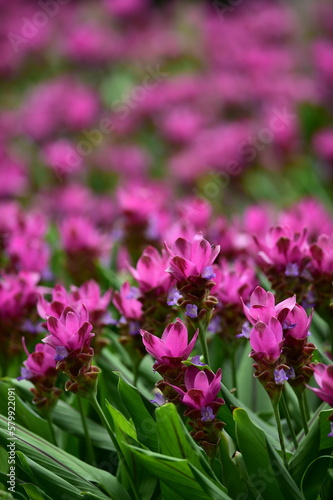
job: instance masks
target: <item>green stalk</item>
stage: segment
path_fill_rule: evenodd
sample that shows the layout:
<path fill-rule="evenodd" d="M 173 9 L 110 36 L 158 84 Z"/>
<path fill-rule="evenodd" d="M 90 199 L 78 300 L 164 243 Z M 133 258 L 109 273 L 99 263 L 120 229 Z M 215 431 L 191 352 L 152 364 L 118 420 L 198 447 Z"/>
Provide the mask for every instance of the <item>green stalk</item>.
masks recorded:
<path fill-rule="evenodd" d="M 107 431 L 115 448 L 117 452 L 119 457 L 120 463 L 124 468 L 129 482 L 135 496 L 136 500 L 141 500 L 135 484 L 132 477 L 131 472 L 126 461 L 112 429 L 102 409 L 97 400 L 96 394 L 92 394 L 89 400 L 97 413 L 104 427 Z"/>
<path fill-rule="evenodd" d="M 231 358 L 232 376 L 232 382 L 233 386 L 237 391 L 237 379 L 236 360 L 236 352 L 233 346 L 231 346 L 231 352 L 230 350 Z"/>
<path fill-rule="evenodd" d="M 289 410 L 287 404 L 285 393 L 286 392 L 282 391 L 281 403 L 283 411 L 287 421 L 288 426 L 292 439 L 295 449 L 299 448 L 298 447 L 298 443 L 297 439 L 291 420 Z"/>
<path fill-rule="evenodd" d="M 279 406 L 278 401 L 275 401 L 271 400 L 272 405 L 274 412 L 276 422 L 277 426 L 280 444 L 281 448 L 282 458 L 285 466 L 288 471 L 288 462 L 287 458 L 286 451 L 282 429 L 281 421 L 279 411 Z"/>
<path fill-rule="evenodd" d="M 88 459 L 90 464 L 94 464 L 95 462 L 95 458 L 94 451 L 90 435 L 88 428 L 85 414 L 82 400 L 79 396 L 78 399 L 78 405 L 82 423 L 85 439 L 85 440 L 87 447 L 87 451 Z"/>
<path fill-rule="evenodd" d="M 202 350 L 203 352 L 204 362 L 209 366 L 210 366 L 210 362 L 209 355 L 207 340 L 206 333 L 206 327 L 202 325 L 201 321 L 199 324 L 199 338 L 201 345 Z"/>
<path fill-rule="evenodd" d="M 307 422 L 306 413 L 305 409 L 304 392 L 301 394 L 296 393 L 297 398 L 301 415 L 302 423 L 305 435 L 307 435 L 309 431 Z"/>

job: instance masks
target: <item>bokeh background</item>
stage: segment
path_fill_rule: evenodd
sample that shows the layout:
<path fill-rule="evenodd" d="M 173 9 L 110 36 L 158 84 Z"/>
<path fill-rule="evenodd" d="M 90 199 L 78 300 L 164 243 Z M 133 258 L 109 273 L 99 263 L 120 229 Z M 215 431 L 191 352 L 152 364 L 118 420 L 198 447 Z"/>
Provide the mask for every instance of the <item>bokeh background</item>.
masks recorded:
<path fill-rule="evenodd" d="M 303 195 L 316 195 L 328 203 L 332 181 L 333 143 L 332 112 L 333 53 L 333 5 L 329 2 L 303 2 L 265 1 L 190 1 L 154 2 L 150 0 L 54 0 L 2 2 L 0 24 L 0 65 L 1 83 L 0 106 L 0 195 L 4 198 L 19 198 L 47 206 L 50 201 L 50 190 L 72 200 L 74 195 L 80 199 L 82 210 L 92 198 L 113 215 L 114 208 L 108 194 L 120 186 L 136 183 L 148 186 L 155 178 L 178 193 L 198 194 L 228 211 L 241 209 L 248 203 L 256 199 L 269 200 L 285 206 Z"/>

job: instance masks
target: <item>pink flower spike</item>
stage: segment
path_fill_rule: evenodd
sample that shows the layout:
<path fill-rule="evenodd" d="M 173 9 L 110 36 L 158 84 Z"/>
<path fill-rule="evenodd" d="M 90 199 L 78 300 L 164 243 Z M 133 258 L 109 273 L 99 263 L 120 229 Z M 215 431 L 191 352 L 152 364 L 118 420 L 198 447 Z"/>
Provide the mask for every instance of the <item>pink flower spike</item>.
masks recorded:
<path fill-rule="evenodd" d="M 180 364 L 181 360 L 186 360 L 189 356 L 193 349 L 198 336 L 198 329 L 195 333 L 191 341 L 188 344 L 188 332 L 185 326 L 181 320 L 177 319 L 175 323 L 170 324 L 164 331 L 161 339 L 144 330 L 141 330 L 142 340 L 148 353 L 154 357 L 158 363 L 165 364 L 173 364 L 176 362 Z"/>
<path fill-rule="evenodd" d="M 297 303 L 294 308 L 287 315 L 282 325 L 284 330 L 286 331 L 285 336 L 290 336 L 296 339 L 302 340 L 307 338 L 309 334 L 309 330 L 314 312 L 312 309 L 310 316 L 308 317 L 304 308 Z"/>
<path fill-rule="evenodd" d="M 327 366 L 321 363 L 319 363 L 314 366 L 314 376 L 316 381 L 320 388 L 315 388 L 308 386 L 307 387 L 317 394 L 318 397 L 332 406 L 333 406 L 333 364 Z"/>
<path fill-rule="evenodd" d="M 261 321 L 260 321 L 255 324 L 251 332 L 250 337 L 250 343 L 253 350 L 254 351 L 263 355 L 268 361 L 272 362 L 279 358 L 281 351 L 281 344 L 283 337 L 283 332 L 282 327 L 279 321 L 274 317 L 272 317 L 267 325 Z"/>
<path fill-rule="evenodd" d="M 189 366 L 186 371 L 185 376 L 185 380 L 186 392 L 175 386 L 171 386 L 180 394 L 182 402 L 189 407 L 201 410 L 201 409 L 210 405 L 215 399 L 220 390 L 222 373 L 221 369 L 218 369 L 217 373 L 215 374 L 209 370 L 200 370 L 194 366 Z"/>
<path fill-rule="evenodd" d="M 262 288 L 258 286 L 251 295 L 250 300 L 250 307 L 244 304 L 243 300 L 241 299 L 243 306 L 244 313 L 250 323 L 254 325 L 257 321 L 261 321 L 267 324 L 272 317 L 277 317 L 281 323 L 287 315 L 294 307 L 296 303 L 296 296 L 287 299 L 276 305 L 275 304 L 275 297 L 271 292 L 267 292 Z"/>
<path fill-rule="evenodd" d="M 212 267 L 211 267 L 220 251 L 220 246 L 211 246 L 208 241 L 204 239 L 202 233 L 198 232 L 194 237 L 192 242 L 183 238 L 178 238 L 170 249 L 165 242 L 165 247 L 171 258 L 170 264 L 166 271 L 172 275 L 177 281 L 185 280 L 191 276 L 200 276 L 206 279 L 210 279 L 215 277 Z"/>

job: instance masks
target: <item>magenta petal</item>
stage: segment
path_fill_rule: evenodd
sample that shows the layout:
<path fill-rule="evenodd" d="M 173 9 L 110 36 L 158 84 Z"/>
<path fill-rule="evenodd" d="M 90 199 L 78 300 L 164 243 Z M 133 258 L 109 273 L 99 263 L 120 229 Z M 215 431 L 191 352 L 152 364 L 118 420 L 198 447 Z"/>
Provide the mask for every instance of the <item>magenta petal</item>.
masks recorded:
<path fill-rule="evenodd" d="M 221 389 L 221 384 L 222 372 L 220 368 L 219 368 L 212 382 L 210 383 L 209 388 L 206 395 L 207 403 L 208 404 L 214 400 Z"/>
<path fill-rule="evenodd" d="M 194 388 L 197 389 L 201 390 L 204 392 L 206 392 L 208 390 L 209 386 L 209 382 L 206 374 L 205 371 L 198 371 L 200 372 L 196 375 L 194 383 Z"/>
<path fill-rule="evenodd" d="M 250 300 L 250 306 L 259 305 L 270 307 L 274 307 L 275 305 L 275 300 L 274 295 L 270 292 L 266 292 L 262 287 L 258 286 L 257 286 L 251 295 Z"/>
<path fill-rule="evenodd" d="M 173 251 L 176 256 L 180 256 L 186 259 L 187 260 L 191 260 L 192 247 L 192 243 L 187 240 L 183 238 L 178 238 L 174 244 L 173 249 Z"/>
<path fill-rule="evenodd" d="M 195 366 L 192 365 L 188 367 L 185 373 L 184 381 L 186 386 L 187 390 L 191 389 L 195 387 L 195 379 L 200 370 Z"/>
<path fill-rule="evenodd" d="M 322 378 L 325 371 L 326 367 L 327 366 L 322 363 L 319 363 L 315 365 L 314 370 L 314 377 L 317 383 L 321 388 L 322 385 Z"/>
<path fill-rule="evenodd" d="M 204 406 L 205 406 L 205 399 L 203 391 L 196 389 L 191 389 L 183 396 L 182 400 L 184 404 L 193 408 L 200 409 Z"/>
<path fill-rule="evenodd" d="M 60 334 L 60 325 L 58 319 L 52 316 L 50 316 L 47 320 L 47 328 L 50 333 L 56 335 Z"/>
<path fill-rule="evenodd" d="M 67 328 L 70 333 L 73 333 L 77 331 L 79 327 L 79 322 L 77 316 L 74 312 L 68 312 L 66 316 L 65 322 L 66 330 Z"/>
<path fill-rule="evenodd" d="M 186 327 L 180 319 L 177 319 L 177 321 L 168 326 L 166 330 L 164 331 L 162 336 L 162 340 L 167 348 L 169 349 L 173 356 L 178 357 L 183 350 L 187 347 L 188 343 L 188 333 Z"/>
<path fill-rule="evenodd" d="M 180 354 L 181 357 L 185 359 L 187 359 L 194 348 L 199 333 L 199 329 L 197 329 L 191 341 L 190 342 Z"/>
<path fill-rule="evenodd" d="M 290 311 L 295 307 L 296 303 L 296 295 L 291 296 L 293 297 L 288 298 L 281 302 L 276 305 L 275 308 L 276 313 L 278 313 L 285 308 L 289 310 Z"/>
<path fill-rule="evenodd" d="M 316 393 L 318 397 L 332 406 L 333 406 L 333 391 L 332 393 L 328 393 L 318 388 L 314 388 L 310 387 L 311 390 Z"/>
<path fill-rule="evenodd" d="M 162 341 L 162 340 L 148 332 L 143 330 L 140 331 L 142 336 L 142 340 L 148 353 L 152 355 L 157 361 L 163 362 L 162 357 L 165 356 L 173 357 L 172 354 Z"/>
<path fill-rule="evenodd" d="M 332 393 L 333 396 L 333 364 L 327 366 L 322 375 L 322 379 L 321 384 L 322 389 L 327 392 L 327 391 Z"/>

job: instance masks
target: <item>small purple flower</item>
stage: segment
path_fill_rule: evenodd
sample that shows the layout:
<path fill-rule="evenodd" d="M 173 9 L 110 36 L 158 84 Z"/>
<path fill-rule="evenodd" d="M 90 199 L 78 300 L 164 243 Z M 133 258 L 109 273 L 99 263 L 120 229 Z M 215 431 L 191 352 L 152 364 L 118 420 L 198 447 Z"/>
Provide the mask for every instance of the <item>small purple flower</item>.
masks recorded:
<path fill-rule="evenodd" d="M 25 367 L 21 367 L 21 376 L 16 379 L 19 380 L 25 380 L 23 379 L 29 380 L 33 375 L 30 369 Z"/>
<path fill-rule="evenodd" d="M 291 367 L 285 372 L 289 380 L 290 379 L 294 379 L 296 375 L 295 372 L 294 368 L 292 367 Z"/>
<path fill-rule="evenodd" d="M 309 291 L 306 295 L 304 299 L 301 304 L 304 309 L 315 307 L 316 303 L 316 299 L 314 294 L 313 291 Z"/>
<path fill-rule="evenodd" d="M 155 399 L 149 401 L 152 403 L 154 403 L 160 406 L 164 405 L 166 402 L 166 400 L 161 392 L 156 392 L 155 395 Z"/>
<path fill-rule="evenodd" d="M 31 320 L 27 319 L 23 322 L 21 329 L 22 328 L 23 331 L 32 334 L 41 334 L 41 333 L 45 334 L 45 328 L 39 323 L 33 323 Z"/>
<path fill-rule="evenodd" d="M 201 274 L 201 277 L 206 279 L 209 280 L 210 280 L 216 277 L 216 275 L 214 272 L 213 267 L 214 266 L 210 265 L 204 268 Z"/>
<path fill-rule="evenodd" d="M 243 337 L 247 339 L 249 339 L 250 338 L 251 330 L 250 324 L 247 320 L 242 326 L 242 331 L 240 334 L 236 335 L 237 338 L 241 338 Z"/>
<path fill-rule="evenodd" d="M 286 320 L 282 325 L 283 330 L 287 330 L 294 329 L 297 325 L 297 323 L 288 323 Z"/>
<path fill-rule="evenodd" d="M 129 292 L 125 297 L 127 299 L 138 299 L 140 297 L 141 293 L 138 287 L 131 286 Z"/>
<path fill-rule="evenodd" d="M 180 298 L 182 298 L 182 296 L 179 291 L 175 288 L 172 288 L 169 293 L 167 299 L 167 304 L 170 306 L 177 305 Z"/>
<path fill-rule="evenodd" d="M 192 304 L 187 304 L 186 307 L 185 315 L 189 316 L 191 318 L 196 318 L 198 315 L 198 308 L 196 305 Z"/>
<path fill-rule="evenodd" d="M 285 370 L 283 369 L 278 370 L 277 368 L 274 372 L 275 383 L 278 384 L 284 384 L 284 382 L 288 380 L 288 377 Z"/>
<path fill-rule="evenodd" d="M 215 316 L 211 321 L 207 329 L 208 332 L 213 335 L 217 333 L 222 331 L 222 328 L 221 319 L 219 316 Z"/>
<path fill-rule="evenodd" d="M 61 361 L 65 359 L 68 355 L 68 353 L 67 349 L 63 346 L 56 346 L 55 349 L 56 352 L 55 361 Z"/>
<path fill-rule="evenodd" d="M 215 416 L 211 407 L 209 406 L 207 407 L 203 407 L 201 410 L 201 414 L 202 416 L 201 421 L 205 422 L 209 422 L 215 419 Z"/>
<path fill-rule="evenodd" d="M 129 324 L 129 331 L 130 335 L 136 335 L 140 333 L 140 323 L 135 321 L 129 321 L 128 326 Z"/>
<path fill-rule="evenodd" d="M 333 422 L 330 423 L 331 429 L 331 430 L 329 434 L 328 433 L 327 437 L 333 437 Z"/>
<path fill-rule="evenodd" d="M 285 274 L 288 277 L 295 277 L 299 276 L 299 267 L 297 263 L 289 263 L 286 265 Z"/>
<path fill-rule="evenodd" d="M 282 384 L 289 379 L 293 379 L 295 376 L 295 372 L 293 367 L 288 368 L 290 369 L 284 370 L 283 368 L 279 370 L 278 369 L 274 370 L 274 375 L 276 385 L 277 384 Z"/>
<path fill-rule="evenodd" d="M 201 362 L 200 357 L 200 355 L 197 355 L 191 358 L 191 362 L 193 365 L 200 366 L 207 366 L 206 364 Z"/>

